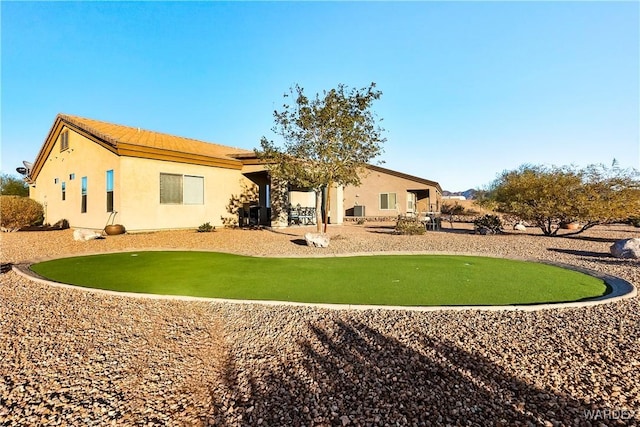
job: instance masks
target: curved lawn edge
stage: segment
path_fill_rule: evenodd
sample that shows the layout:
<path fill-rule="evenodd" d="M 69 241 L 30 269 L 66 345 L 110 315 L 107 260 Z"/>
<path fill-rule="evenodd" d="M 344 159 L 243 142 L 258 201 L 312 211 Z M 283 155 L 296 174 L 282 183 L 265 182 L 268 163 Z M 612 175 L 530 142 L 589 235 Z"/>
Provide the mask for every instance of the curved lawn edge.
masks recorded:
<path fill-rule="evenodd" d="M 13 265 L 13 269 L 16 273 L 34 281 L 56 287 L 99 293 L 107 295 L 147 299 L 157 299 L 242 304 L 255 304 L 271 306 L 288 306 L 321 308 L 333 310 L 389 310 L 412 311 L 459 311 L 463 310 L 492 311 L 536 311 L 541 310 L 591 306 L 610 303 L 624 299 L 637 297 L 637 289 L 633 284 L 621 278 L 581 267 L 569 264 L 517 257 L 502 256 L 494 254 L 487 254 L 452 252 L 414 251 L 374 252 L 339 254 L 322 254 L 318 256 L 298 255 L 285 257 L 290 258 L 315 258 L 387 255 L 442 255 L 483 257 L 532 262 L 554 266 L 579 272 L 604 281 L 609 291 L 604 295 L 571 302 L 544 303 L 536 304 L 493 305 L 457 305 L 435 306 L 406 306 L 311 303 L 267 300 L 249 300 L 168 295 L 106 290 L 62 283 L 49 280 L 41 277 L 30 269 L 31 265 L 40 262 L 52 260 L 82 256 L 101 255 L 142 251 L 210 252 L 221 252 L 214 250 L 187 250 L 176 248 L 143 248 L 139 249 L 127 248 L 126 250 L 107 252 L 100 252 L 51 257 L 44 257 Z M 282 256 L 256 256 L 262 258 L 282 258 Z M 244 256 L 254 255 L 234 254 Z"/>

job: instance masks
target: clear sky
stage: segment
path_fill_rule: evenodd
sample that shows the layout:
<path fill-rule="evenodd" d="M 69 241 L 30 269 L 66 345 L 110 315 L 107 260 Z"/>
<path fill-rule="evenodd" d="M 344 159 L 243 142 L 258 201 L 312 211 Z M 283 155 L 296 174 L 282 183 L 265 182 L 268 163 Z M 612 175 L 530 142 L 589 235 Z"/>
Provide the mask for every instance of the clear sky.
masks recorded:
<path fill-rule="evenodd" d="M 13 173 L 23 160 L 34 160 L 58 112 L 249 149 L 257 148 L 262 135 L 272 139 L 273 110 L 282 106 L 282 94 L 298 82 L 309 95 L 344 84 L 360 88 L 375 82 L 384 95 L 373 106 L 385 129 L 384 167 L 438 181 L 446 190 L 457 191 L 489 184 L 500 172 L 526 163 L 563 165 L 620 162 L 621 166 L 640 168 L 639 2 L 187 2 L 1 2 L 1 103 L 2 171 Z"/>

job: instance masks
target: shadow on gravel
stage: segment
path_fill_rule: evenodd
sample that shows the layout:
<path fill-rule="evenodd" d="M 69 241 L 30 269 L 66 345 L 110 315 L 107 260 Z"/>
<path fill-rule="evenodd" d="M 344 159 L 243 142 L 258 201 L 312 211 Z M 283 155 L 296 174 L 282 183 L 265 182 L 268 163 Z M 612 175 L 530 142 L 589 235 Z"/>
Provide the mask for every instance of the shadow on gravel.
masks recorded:
<path fill-rule="evenodd" d="M 447 228 L 443 228 L 437 231 L 442 232 L 456 234 L 466 234 L 471 235 L 475 234 L 474 230 L 464 229 Z"/>
<path fill-rule="evenodd" d="M 557 237 L 562 237 L 568 239 L 582 240 L 585 241 L 603 243 L 609 243 L 614 244 L 617 240 L 621 239 L 617 238 L 593 237 L 580 235 L 574 235 L 566 236 L 560 235 Z"/>
<path fill-rule="evenodd" d="M 640 260 L 634 259 L 625 259 L 617 258 L 613 257 L 610 253 L 606 252 L 600 252 L 586 251 L 574 250 L 555 248 L 547 248 L 547 250 L 560 253 L 564 253 L 581 257 L 585 257 L 590 258 L 589 261 L 595 262 L 599 264 L 608 265 L 623 265 L 626 263 L 636 263 L 640 262 Z"/>
<path fill-rule="evenodd" d="M 613 258 L 610 253 L 606 252 L 600 252 L 588 251 L 576 250 L 556 248 L 547 248 L 548 251 L 556 252 L 561 253 L 578 256 L 598 258 Z"/>
<path fill-rule="evenodd" d="M 277 370 L 263 372 L 259 380 L 253 376 L 245 382 L 250 390 L 243 392 L 232 386 L 228 391 L 239 393 L 231 399 L 235 409 L 229 417 L 224 416 L 224 411 L 218 412 L 218 422 L 231 425 L 376 425 L 505 425 L 522 424 L 541 425 L 546 421 L 573 424 L 575 419 L 584 420 L 583 410 L 588 405 L 571 397 L 557 395 L 538 388 L 506 373 L 502 368 L 484 357 L 459 348 L 456 344 L 426 336 L 412 337 L 415 349 L 360 323 L 337 320 L 318 325 L 309 322 L 310 337 L 297 343 L 301 355 L 278 365 Z M 247 372 L 240 373 L 226 370 L 227 384 L 237 384 L 236 377 L 246 376 Z M 231 400 L 225 399 L 226 406 Z"/>

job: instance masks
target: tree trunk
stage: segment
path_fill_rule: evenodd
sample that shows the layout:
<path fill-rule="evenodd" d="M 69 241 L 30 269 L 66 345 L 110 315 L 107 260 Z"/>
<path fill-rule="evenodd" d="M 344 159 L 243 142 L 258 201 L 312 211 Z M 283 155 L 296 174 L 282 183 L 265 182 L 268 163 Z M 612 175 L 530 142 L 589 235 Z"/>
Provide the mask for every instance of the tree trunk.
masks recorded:
<path fill-rule="evenodd" d="M 320 189 L 315 191 L 316 197 L 316 218 L 317 232 L 320 233 L 322 232 L 322 190 Z"/>
<path fill-rule="evenodd" d="M 330 196 L 330 192 L 332 184 L 331 182 L 327 185 L 326 202 L 325 206 L 324 223 L 324 228 L 323 232 L 326 233 L 327 231 L 327 227 L 330 209 L 331 204 L 330 201 L 331 200 Z"/>

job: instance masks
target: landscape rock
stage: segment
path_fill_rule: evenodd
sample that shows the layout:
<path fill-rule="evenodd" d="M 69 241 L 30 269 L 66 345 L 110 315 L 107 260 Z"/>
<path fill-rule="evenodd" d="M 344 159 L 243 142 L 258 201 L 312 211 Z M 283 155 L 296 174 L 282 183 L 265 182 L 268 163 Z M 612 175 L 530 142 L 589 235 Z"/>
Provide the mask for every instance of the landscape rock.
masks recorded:
<path fill-rule="evenodd" d="M 325 248 L 329 246 L 330 239 L 328 235 L 324 233 L 305 233 L 304 237 L 306 242 L 308 246 Z"/>
<path fill-rule="evenodd" d="M 74 230 L 73 235 L 74 240 L 79 241 L 87 241 L 102 238 L 102 235 L 91 230 L 78 229 Z"/>
<path fill-rule="evenodd" d="M 521 231 L 526 231 L 526 226 L 522 223 L 518 223 L 513 226 L 514 230 Z"/>
<path fill-rule="evenodd" d="M 637 259 L 640 258 L 640 238 L 630 238 L 616 241 L 610 248 L 610 252 L 614 257 L 619 258 L 633 258 Z"/>

